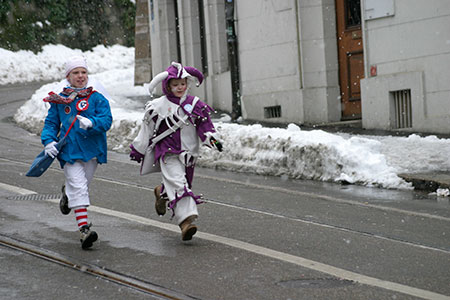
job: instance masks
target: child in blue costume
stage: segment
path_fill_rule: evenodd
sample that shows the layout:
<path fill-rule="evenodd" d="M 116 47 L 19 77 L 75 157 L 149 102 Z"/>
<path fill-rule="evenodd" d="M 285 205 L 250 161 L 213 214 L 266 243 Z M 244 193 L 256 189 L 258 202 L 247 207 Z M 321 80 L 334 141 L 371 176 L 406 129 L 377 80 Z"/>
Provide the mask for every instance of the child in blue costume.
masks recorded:
<path fill-rule="evenodd" d="M 98 238 L 97 232 L 89 230 L 92 225 L 88 223 L 87 208 L 90 204 L 89 193 L 89 186 L 98 164 L 107 163 L 107 143 L 106 132 L 110 129 L 112 122 L 112 116 L 108 100 L 101 94 L 95 91 L 93 87 L 88 87 L 88 69 L 85 59 L 79 55 L 71 58 L 65 63 L 65 74 L 69 86 L 65 87 L 60 94 L 50 93 L 43 101 L 51 103 L 41 136 L 41 141 L 45 147 L 46 154 L 52 157 L 57 157 L 64 171 L 65 181 L 63 188 L 63 196 L 60 202 L 60 209 L 63 214 L 69 214 L 73 208 L 81 235 L 80 239 L 83 250 L 91 247 Z M 60 151 L 55 147 L 56 142 L 68 133 L 66 143 Z"/>

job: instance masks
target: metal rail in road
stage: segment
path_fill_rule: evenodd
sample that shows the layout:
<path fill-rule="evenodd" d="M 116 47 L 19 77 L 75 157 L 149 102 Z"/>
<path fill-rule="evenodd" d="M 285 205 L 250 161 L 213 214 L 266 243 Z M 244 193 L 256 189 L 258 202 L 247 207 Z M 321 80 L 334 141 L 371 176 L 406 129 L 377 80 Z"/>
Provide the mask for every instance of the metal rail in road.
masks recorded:
<path fill-rule="evenodd" d="M 95 276 L 114 283 L 130 288 L 162 300 L 191 300 L 196 298 L 181 294 L 163 287 L 138 279 L 134 277 L 116 272 L 103 267 L 96 266 L 91 264 L 77 262 L 73 259 L 50 251 L 31 244 L 16 240 L 2 234 L 0 234 L 0 245 L 18 251 L 25 253 L 44 260 L 50 262 L 79 271 L 86 274 Z"/>

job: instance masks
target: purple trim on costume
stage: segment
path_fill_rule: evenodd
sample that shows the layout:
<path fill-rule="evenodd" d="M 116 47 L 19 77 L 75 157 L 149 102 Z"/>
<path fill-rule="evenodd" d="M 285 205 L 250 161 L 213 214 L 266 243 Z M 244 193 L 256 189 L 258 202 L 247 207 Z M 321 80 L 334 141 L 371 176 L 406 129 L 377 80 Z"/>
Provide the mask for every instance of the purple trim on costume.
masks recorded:
<path fill-rule="evenodd" d="M 177 105 L 179 105 L 180 101 L 180 98 L 175 96 L 170 92 L 166 94 L 165 94 L 168 100 L 173 103 Z"/>
<path fill-rule="evenodd" d="M 181 132 L 179 129 L 173 133 L 160 141 L 155 145 L 155 161 L 158 161 L 161 157 L 163 161 L 166 153 L 178 154 L 182 153 L 181 144 L 181 138 L 180 134 Z M 158 135 L 168 129 L 166 122 L 162 122 L 158 131 Z"/>
<path fill-rule="evenodd" d="M 198 199 L 201 199 L 201 196 L 198 196 L 194 195 L 192 191 L 188 191 L 186 186 L 184 186 L 184 193 L 180 196 L 179 197 L 177 192 L 176 196 L 177 197 L 173 200 L 169 202 L 168 206 L 173 212 L 173 216 L 174 214 L 174 209 L 178 201 L 185 197 L 189 197 L 189 196 L 193 198 L 196 204 L 200 204 L 205 202 L 201 200 Z"/>
<path fill-rule="evenodd" d="M 210 118 L 210 113 L 214 110 L 205 103 L 199 100 L 191 112 L 186 111 L 184 107 L 187 104 L 192 104 L 195 97 L 190 95 L 188 95 L 181 106 L 183 110 L 190 118 L 188 119 L 196 128 L 197 134 L 202 141 L 205 141 L 206 137 L 205 132 L 215 132 L 214 126 Z M 182 153 L 181 144 L 181 130 L 179 129 L 159 142 L 155 146 L 155 162 L 162 158 L 163 161 L 166 153 L 178 154 Z M 157 135 L 161 134 L 169 128 L 165 122 L 161 122 Z M 179 103 L 179 98 L 175 97 Z M 175 120 L 178 121 L 176 118 L 175 116 Z"/>
<path fill-rule="evenodd" d="M 192 76 L 198 77 L 197 78 L 200 85 L 203 81 L 204 77 L 202 73 L 197 69 L 193 67 L 185 66 L 184 69 Z"/>
<path fill-rule="evenodd" d="M 143 159 L 145 155 L 137 151 L 132 144 L 129 146 L 131 149 L 130 153 L 129 155 L 131 160 L 138 161 L 136 162 L 140 163 L 142 159 Z"/>
<path fill-rule="evenodd" d="M 196 117 L 194 121 L 196 128 L 197 134 L 203 143 L 205 141 L 206 137 L 206 132 L 215 132 L 215 129 L 210 117 L 210 114 L 213 110 L 210 106 L 205 103 L 201 101 L 198 101 L 196 106 L 194 107 L 193 112 L 192 114 Z"/>
<path fill-rule="evenodd" d="M 193 181 L 195 165 L 191 165 L 193 166 L 185 167 L 185 175 L 188 185 L 189 188 L 192 188 L 192 181 Z"/>

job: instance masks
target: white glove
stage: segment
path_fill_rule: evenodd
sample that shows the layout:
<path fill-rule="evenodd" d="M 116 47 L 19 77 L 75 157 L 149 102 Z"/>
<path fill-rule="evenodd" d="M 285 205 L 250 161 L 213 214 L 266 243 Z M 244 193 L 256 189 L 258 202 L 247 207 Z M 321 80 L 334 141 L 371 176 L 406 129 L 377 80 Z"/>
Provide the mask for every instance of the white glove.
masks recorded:
<path fill-rule="evenodd" d="M 86 130 L 91 127 L 93 126 L 93 125 L 92 121 L 88 118 L 84 117 L 80 115 L 77 115 L 77 119 L 78 119 L 80 124 L 80 128 Z"/>
<path fill-rule="evenodd" d="M 57 148 L 54 146 L 58 143 L 54 141 L 52 141 L 45 146 L 44 150 L 46 155 L 50 156 L 51 158 L 55 158 L 58 154 L 59 152 Z"/>

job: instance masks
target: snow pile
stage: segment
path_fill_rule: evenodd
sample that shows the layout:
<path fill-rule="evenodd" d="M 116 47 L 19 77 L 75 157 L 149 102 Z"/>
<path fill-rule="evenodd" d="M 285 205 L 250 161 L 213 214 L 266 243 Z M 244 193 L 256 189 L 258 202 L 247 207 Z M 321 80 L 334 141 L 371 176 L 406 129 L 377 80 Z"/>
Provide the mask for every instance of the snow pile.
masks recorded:
<path fill-rule="evenodd" d="M 225 146 L 223 152 L 203 151 L 200 164 L 210 167 L 218 167 L 229 170 L 235 171 L 254 172 L 260 174 L 277 176 L 286 175 L 292 178 L 364 184 L 370 186 L 379 186 L 387 188 L 407 188 L 411 186 L 396 175 L 396 169 L 388 165 L 385 156 L 380 153 L 381 142 L 367 138 L 353 137 L 346 139 L 341 136 L 325 132 L 321 130 L 303 131 L 297 126 L 291 123 L 286 129 L 276 128 L 265 128 L 260 125 L 253 125 L 245 126 L 234 124 L 220 123 L 216 125 Z"/>
<path fill-rule="evenodd" d="M 15 83 L 37 81 L 59 80 L 64 77 L 64 63 L 67 58 L 76 55 L 84 55 L 87 61 L 89 68 L 89 72 L 93 74 L 102 72 L 107 70 L 122 69 L 126 66 L 132 66 L 134 63 L 134 48 L 128 48 L 123 46 L 117 45 L 108 48 L 102 45 L 97 46 L 91 51 L 82 52 L 80 49 L 71 49 L 62 45 L 46 45 L 36 56 L 32 51 L 24 50 L 14 52 L 0 48 L 0 55 L 2 62 L 0 65 L 0 85 Z"/>
<path fill-rule="evenodd" d="M 450 194 L 450 190 L 448 189 L 444 189 L 438 188 L 436 191 L 437 196 L 440 197 L 448 197 Z"/>

